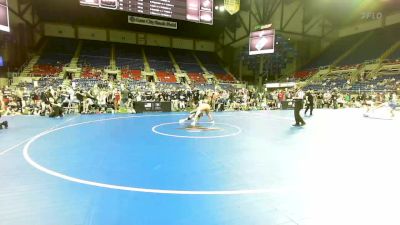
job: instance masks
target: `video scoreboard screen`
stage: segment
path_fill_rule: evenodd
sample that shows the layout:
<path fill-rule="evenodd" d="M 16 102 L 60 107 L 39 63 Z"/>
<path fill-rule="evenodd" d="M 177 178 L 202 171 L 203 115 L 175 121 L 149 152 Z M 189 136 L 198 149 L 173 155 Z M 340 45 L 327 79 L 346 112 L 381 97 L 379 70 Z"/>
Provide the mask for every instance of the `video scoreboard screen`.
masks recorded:
<path fill-rule="evenodd" d="M 0 0 L 0 30 L 3 31 L 9 32 L 10 31 L 9 22 L 8 7 L 7 0 Z"/>
<path fill-rule="evenodd" d="M 266 30 L 262 30 L 250 33 L 249 48 L 249 54 L 252 55 L 274 53 L 275 37 L 275 30 L 271 29 L 264 29 Z"/>
<path fill-rule="evenodd" d="M 142 14 L 164 17 L 181 20 L 183 20 L 213 25 L 213 0 L 80 0 L 80 4 L 86 6 L 90 6 L 100 8 L 118 10 L 135 13 Z"/>

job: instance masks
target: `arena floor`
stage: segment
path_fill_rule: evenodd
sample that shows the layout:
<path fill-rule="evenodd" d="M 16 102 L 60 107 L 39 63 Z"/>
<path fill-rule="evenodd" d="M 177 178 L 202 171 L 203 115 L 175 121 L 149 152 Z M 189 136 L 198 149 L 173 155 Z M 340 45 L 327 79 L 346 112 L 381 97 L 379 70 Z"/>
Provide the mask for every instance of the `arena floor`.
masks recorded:
<path fill-rule="evenodd" d="M 292 111 L 227 112 L 215 114 L 216 124 L 202 123 L 195 129 L 176 123 L 186 114 L 174 113 L 131 115 L 111 115 L 69 116 L 59 119 L 23 116 L 7 117 L 11 128 L 0 131 L 0 225 L 192 225 L 318 225 L 399 224 L 400 180 L 400 144 L 400 119 L 388 120 L 386 113 L 372 118 L 362 117 L 363 111 L 354 109 L 339 110 L 316 110 L 313 117 L 306 117 L 307 126 L 293 128 Z"/>

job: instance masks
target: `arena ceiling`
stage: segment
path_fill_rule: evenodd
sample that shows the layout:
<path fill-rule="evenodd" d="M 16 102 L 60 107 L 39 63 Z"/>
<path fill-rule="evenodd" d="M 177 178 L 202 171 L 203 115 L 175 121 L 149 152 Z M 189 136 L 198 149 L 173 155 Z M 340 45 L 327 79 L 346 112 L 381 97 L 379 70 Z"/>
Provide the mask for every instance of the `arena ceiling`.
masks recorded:
<path fill-rule="evenodd" d="M 222 13 L 217 10 L 214 14 L 214 26 L 182 21 L 178 21 L 178 30 L 173 30 L 135 25 L 127 23 L 127 15 L 134 15 L 134 14 L 118 11 L 99 9 L 88 7 L 83 7 L 79 5 L 79 0 L 17 0 L 22 4 L 25 2 L 30 2 L 42 21 L 51 22 L 69 23 L 75 25 L 82 25 L 112 28 L 164 34 L 174 36 L 178 36 L 214 40 L 218 38 L 223 31 L 225 27 L 236 29 L 241 26 L 237 18 L 237 14 L 232 16 L 226 12 Z M 359 22 L 362 18 L 362 14 L 368 12 L 375 13 L 390 14 L 391 12 L 400 10 L 400 0 L 251 0 L 258 2 L 272 5 L 276 2 L 283 1 L 285 5 L 298 1 L 303 2 L 306 9 L 305 20 L 311 19 L 317 15 L 321 15 L 333 25 L 337 27 Z M 250 9 L 250 0 L 241 0 L 241 11 L 247 11 Z M 214 5 L 222 5 L 224 0 L 214 0 Z M 279 7 L 273 9 L 280 10 Z M 268 13 L 274 13 L 273 11 Z"/>
<path fill-rule="evenodd" d="M 128 24 L 128 15 L 135 15 L 134 13 L 130 13 L 118 11 L 93 8 L 89 7 L 84 7 L 79 5 L 79 0 L 20 0 L 21 2 L 26 1 L 32 1 L 33 7 L 37 12 L 42 21 L 51 22 L 69 23 L 75 25 L 82 25 L 102 27 L 128 30 L 132 30 L 152 33 L 156 33 L 174 36 L 178 36 L 205 39 L 216 39 L 229 19 L 231 17 L 226 13 L 215 13 L 214 24 L 213 26 L 177 20 L 178 24 L 178 30 L 159 28 Z M 137 15 L 140 16 L 165 20 L 165 18 L 155 17 L 144 15 Z M 223 0 L 217 0 L 215 4 L 222 4 Z"/>

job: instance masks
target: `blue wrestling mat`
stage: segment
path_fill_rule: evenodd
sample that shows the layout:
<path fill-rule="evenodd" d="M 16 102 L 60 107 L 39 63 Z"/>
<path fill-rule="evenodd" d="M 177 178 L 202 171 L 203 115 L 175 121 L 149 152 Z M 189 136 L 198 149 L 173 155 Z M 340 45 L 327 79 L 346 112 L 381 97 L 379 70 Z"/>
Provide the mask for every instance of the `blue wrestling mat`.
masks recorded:
<path fill-rule="evenodd" d="M 10 125 L 9 130 L 0 130 L 0 225 L 111 225 L 116 224 L 133 225 L 243 225 L 370 224 L 365 222 L 376 222 L 395 221 L 389 216 L 383 217 L 400 198 L 398 192 L 399 153 L 396 147 L 385 148 L 382 144 L 390 140 L 398 140 L 400 120 L 382 121 L 365 118 L 361 110 L 316 110 L 314 117 L 305 117 L 307 125 L 303 127 L 293 127 L 293 111 L 229 112 L 215 114 L 215 124 L 208 123 L 205 117 L 195 128 L 188 123 L 179 124 L 178 120 L 187 117 L 186 113 L 167 113 L 161 114 L 68 116 L 60 119 L 24 116 L 6 117 Z M 368 195 L 368 205 L 363 202 Z M 380 197 L 373 197 L 380 192 Z"/>

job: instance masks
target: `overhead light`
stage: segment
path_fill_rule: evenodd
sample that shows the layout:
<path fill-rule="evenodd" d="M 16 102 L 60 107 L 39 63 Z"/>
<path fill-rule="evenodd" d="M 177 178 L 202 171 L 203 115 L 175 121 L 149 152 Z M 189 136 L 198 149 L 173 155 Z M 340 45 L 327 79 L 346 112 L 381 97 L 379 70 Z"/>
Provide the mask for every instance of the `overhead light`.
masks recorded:
<path fill-rule="evenodd" d="M 219 8 L 219 6 L 215 6 L 215 10 L 218 10 Z"/>
<path fill-rule="evenodd" d="M 225 11 L 225 7 L 224 6 L 220 6 L 219 9 L 220 12 L 224 12 Z"/>

